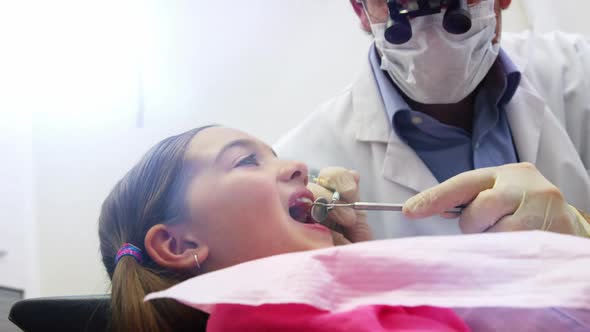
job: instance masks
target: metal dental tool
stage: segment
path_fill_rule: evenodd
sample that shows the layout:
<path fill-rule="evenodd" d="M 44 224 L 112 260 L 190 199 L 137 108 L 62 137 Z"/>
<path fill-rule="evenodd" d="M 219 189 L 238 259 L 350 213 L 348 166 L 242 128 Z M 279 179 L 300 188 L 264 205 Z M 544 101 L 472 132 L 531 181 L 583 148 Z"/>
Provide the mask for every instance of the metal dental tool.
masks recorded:
<path fill-rule="evenodd" d="M 311 182 L 313 182 L 333 192 L 333 194 L 331 202 L 322 197 L 318 198 L 312 203 L 311 216 L 316 222 L 323 223 L 327 218 L 329 213 L 333 208 L 344 207 L 349 207 L 356 210 L 389 211 L 394 211 L 401 212 L 404 204 L 383 203 L 365 202 L 343 203 L 337 203 L 340 199 L 340 193 L 329 187 L 325 181 L 319 177 L 319 170 L 311 168 L 308 175 Z M 464 207 L 465 206 L 459 206 L 445 211 L 446 213 L 460 215 Z M 328 225 L 324 223 L 327 227 L 338 231 L 342 229 L 340 225 L 334 224 Z"/>
<path fill-rule="evenodd" d="M 387 211 L 402 211 L 403 204 L 379 203 L 366 202 L 344 203 L 330 203 L 324 198 L 319 198 L 314 201 L 311 212 L 311 215 L 314 220 L 321 222 L 327 218 L 329 212 L 332 208 L 343 207 L 349 207 L 353 209 L 360 210 Z M 444 212 L 459 215 L 462 211 L 463 207 L 455 207 Z"/>
<path fill-rule="evenodd" d="M 328 206 L 316 205 L 315 202 L 320 202 L 330 204 L 328 200 L 324 198 L 318 198 L 312 205 L 311 213 L 312 219 L 334 231 L 341 233 L 344 233 L 344 227 L 328 219 L 328 214 L 332 207 Z M 333 188 L 330 187 L 325 180 L 319 177 L 319 169 L 311 168 L 308 173 L 309 181 L 315 183 L 333 193 L 331 203 L 333 204 L 340 200 L 340 193 Z"/>

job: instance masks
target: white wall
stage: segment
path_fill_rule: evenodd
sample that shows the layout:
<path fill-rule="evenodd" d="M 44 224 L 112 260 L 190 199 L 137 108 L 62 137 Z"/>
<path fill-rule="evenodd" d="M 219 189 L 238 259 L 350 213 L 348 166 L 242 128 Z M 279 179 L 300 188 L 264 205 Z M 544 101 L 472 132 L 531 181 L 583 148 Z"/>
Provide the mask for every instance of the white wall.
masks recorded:
<path fill-rule="evenodd" d="M 0 178 L 0 249 L 6 255 L 0 258 L 0 286 L 25 290 L 27 296 L 35 296 L 39 294 L 39 270 L 37 262 L 38 237 L 34 223 L 34 216 L 32 172 L 32 155 L 31 127 L 26 124 L 30 121 L 30 114 L 5 113 L 0 124 L 0 149 L 1 153 Z"/>
<path fill-rule="evenodd" d="M 15 26 L 9 31 L 19 31 L 37 43 L 16 43 L 22 53 L 10 60 L 10 67 L 24 56 L 20 70 L 13 69 L 13 80 L 21 80 L 33 117 L 22 125 L 29 128 L 24 135 L 28 143 L 10 150 L 15 159 L 4 177 L 25 189 L 11 200 L 4 200 L 11 192 L 0 192 L 0 200 L 18 208 L 5 220 L 23 221 L 27 225 L 10 231 L 13 239 L 38 239 L 27 262 L 30 272 L 38 268 L 37 291 L 29 294 L 56 295 L 99 293 L 106 291 L 108 283 L 99 260 L 97 232 L 97 218 L 100 205 L 112 186 L 149 146 L 166 135 L 211 122 L 238 127 L 271 142 L 313 110 L 316 105 L 338 92 L 349 83 L 366 60 L 370 39 L 361 31 L 347 0 L 302 0 L 294 1 L 254 0 L 245 2 L 140 0 L 83 2 L 63 0 L 37 3 L 35 14 L 22 7 L 23 20 L 12 19 Z M 528 27 L 527 9 L 522 2 L 516 1 L 505 14 L 505 31 L 519 31 Z M 6 271 L 12 271 L 11 278 L 18 280 L 26 273 L 17 271 L 19 262 Z M 0 92 L 10 90 L 12 82 L 0 86 Z M 11 107 L 22 103 L 13 99 Z"/>
<path fill-rule="evenodd" d="M 358 27 L 354 14 L 346 0 L 313 0 L 281 1 L 263 0 L 224 2 L 222 1 L 175 1 L 174 7 L 163 1 L 151 1 L 146 12 L 147 32 L 150 37 L 147 41 L 143 67 L 146 126 L 176 126 L 182 122 L 187 129 L 201 123 L 214 122 L 237 127 L 253 133 L 268 141 L 276 139 L 288 128 L 308 113 L 320 102 L 335 94 L 353 79 L 357 69 L 365 59 L 370 40 Z"/>
<path fill-rule="evenodd" d="M 27 91 L 31 81 L 22 73 L 32 62 L 32 52 L 16 52 L 16 45 L 25 45 L 30 36 L 26 28 L 20 29 L 20 33 L 14 33 L 13 27 L 19 22 L 20 17 L 5 9 L 5 4 L 0 1 L 0 251 L 6 251 L 6 256 L 0 258 L 0 286 L 24 290 L 26 296 L 38 296 L 40 292 L 40 276 L 38 262 L 38 235 L 34 215 L 34 186 L 32 174 L 33 157 L 32 148 L 31 111 L 25 106 L 31 98 Z"/>

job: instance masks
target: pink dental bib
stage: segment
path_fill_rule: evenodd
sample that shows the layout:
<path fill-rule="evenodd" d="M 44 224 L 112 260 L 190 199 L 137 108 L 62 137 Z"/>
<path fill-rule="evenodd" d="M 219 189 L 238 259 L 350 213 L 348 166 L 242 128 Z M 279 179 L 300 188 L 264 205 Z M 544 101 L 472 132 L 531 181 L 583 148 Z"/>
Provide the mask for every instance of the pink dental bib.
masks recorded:
<path fill-rule="evenodd" d="M 421 323 L 407 329 L 389 329 L 393 331 L 434 330 L 419 324 L 440 324 L 440 331 L 457 331 L 464 328 L 451 311 L 434 307 L 460 308 L 458 312 L 475 331 L 493 331 L 499 326 L 509 330 L 533 316 L 537 325 L 552 329 L 584 330 L 590 327 L 590 240 L 563 235 L 541 232 L 518 232 L 512 233 L 410 238 L 368 242 L 319 250 L 279 255 L 245 263 L 190 279 L 166 290 L 148 295 L 145 299 L 172 298 L 195 308 L 211 313 L 210 324 L 238 317 L 258 317 L 253 321 L 242 321 L 242 330 L 246 331 L 247 325 L 266 320 L 304 323 L 325 315 L 338 318 L 332 321 L 337 327 L 347 321 L 345 317 L 370 316 L 369 321 L 390 315 L 415 319 Z M 325 326 L 323 330 L 339 331 Z"/>

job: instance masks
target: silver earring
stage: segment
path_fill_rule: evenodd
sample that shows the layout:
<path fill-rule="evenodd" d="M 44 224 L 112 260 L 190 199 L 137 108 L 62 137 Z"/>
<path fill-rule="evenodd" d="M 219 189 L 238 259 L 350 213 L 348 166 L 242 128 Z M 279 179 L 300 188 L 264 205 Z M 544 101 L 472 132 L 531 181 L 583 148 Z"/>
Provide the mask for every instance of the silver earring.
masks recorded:
<path fill-rule="evenodd" d="M 201 266 L 200 268 L 199 258 L 198 260 L 198 256 L 196 253 L 193 255 L 197 265 L 197 269 L 199 269 L 200 271 Z"/>

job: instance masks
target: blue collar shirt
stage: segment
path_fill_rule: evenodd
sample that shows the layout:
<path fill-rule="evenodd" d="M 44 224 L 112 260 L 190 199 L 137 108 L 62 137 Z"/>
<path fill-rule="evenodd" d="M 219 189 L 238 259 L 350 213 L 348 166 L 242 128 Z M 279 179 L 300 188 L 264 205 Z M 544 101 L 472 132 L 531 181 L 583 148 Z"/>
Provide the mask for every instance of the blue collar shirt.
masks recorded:
<path fill-rule="evenodd" d="M 380 59 L 374 45 L 370 52 L 369 59 L 378 88 L 388 116 L 397 135 L 413 149 L 440 182 L 460 173 L 479 168 L 503 165 L 503 164 L 519 162 L 505 110 L 505 105 L 510 101 L 519 85 L 521 74 L 502 49 L 492 68 L 476 90 L 472 132 L 460 128 L 444 124 L 429 115 L 412 110 L 408 105 L 386 72 L 380 69 Z"/>

